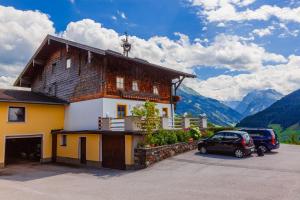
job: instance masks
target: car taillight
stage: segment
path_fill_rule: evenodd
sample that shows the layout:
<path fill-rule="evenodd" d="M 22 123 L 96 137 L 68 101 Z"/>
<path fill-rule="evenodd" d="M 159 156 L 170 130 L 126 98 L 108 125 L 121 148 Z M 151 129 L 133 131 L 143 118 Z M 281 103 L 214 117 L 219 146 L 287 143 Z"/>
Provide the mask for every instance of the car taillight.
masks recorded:
<path fill-rule="evenodd" d="M 275 134 L 271 134 L 271 144 L 274 145 L 276 144 Z"/>
<path fill-rule="evenodd" d="M 244 146 L 246 146 L 246 142 L 245 138 L 242 138 L 241 144 Z"/>

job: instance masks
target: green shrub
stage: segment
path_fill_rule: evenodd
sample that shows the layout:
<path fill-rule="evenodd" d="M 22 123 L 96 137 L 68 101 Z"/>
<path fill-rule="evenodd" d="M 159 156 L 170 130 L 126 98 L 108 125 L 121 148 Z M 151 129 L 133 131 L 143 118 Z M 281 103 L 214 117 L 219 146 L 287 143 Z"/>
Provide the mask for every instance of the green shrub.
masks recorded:
<path fill-rule="evenodd" d="M 170 131 L 166 132 L 165 138 L 167 143 L 168 144 L 174 144 L 178 142 L 176 134 L 177 133 L 173 131 Z"/>
<path fill-rule="evenodd" d="M 178 131 L 175 131 L 177 138 L 178 142 L 187 142 L 190 137 L 190 135 L 189 131 L 180 130 L 176 130 Z"/>
<path fill-rule="evenodd" d="M 201 136 L 201 133 L 199 128 L 198 127 L 196 128 L 191 128 L 189 132 L 190 132 L 190 136 L 195 140 L 199 140 Z"/>

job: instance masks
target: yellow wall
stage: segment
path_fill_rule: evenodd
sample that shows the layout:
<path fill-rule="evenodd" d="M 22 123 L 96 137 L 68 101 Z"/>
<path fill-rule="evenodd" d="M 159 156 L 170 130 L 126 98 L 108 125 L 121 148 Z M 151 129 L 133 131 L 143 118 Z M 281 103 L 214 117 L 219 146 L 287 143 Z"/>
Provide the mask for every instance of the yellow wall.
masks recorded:
<path fill-rule="evenodd" d="M 79 145 L 80 137 L 86 137 L 86 156 L 88 161 L 100 161 L 100 145 L 101 135 L 95 134 L 67 134 L 67 145 L 65 146 L 61 146 L 62 142 L 61 143 L 62 139 L 61 134 L 60 134 L 56 137 L 58 137 L 57 142 L 57 156 L 60 157 L 65 157 L 70 158 L 79 159 Z"/>
<path fill-rule="evenodd" d="M 133 151 L 133 136 L 131 135 L 125 135 L 125 163 L 126 165 L 130 165 L 134 164 L 134 160 L 133 156 L 134 158 Z"/>
<path fill-rule="evenodd" d="M 64 125 L 64 105 L 52 105 L 38 104 L 20 103 L 16 103 L 0 102 L 0 157 L 0 163 L 4 163 L 5 151 L 5 136 L 32 135 L 43 135 L 43 159 L 51 158 L 52 150 L 52 145 L 51 130 L 56 129 L 63 129 Z M 20 106 L 25 107 L 25 122 L 8 122 L 8 106 Z"/>

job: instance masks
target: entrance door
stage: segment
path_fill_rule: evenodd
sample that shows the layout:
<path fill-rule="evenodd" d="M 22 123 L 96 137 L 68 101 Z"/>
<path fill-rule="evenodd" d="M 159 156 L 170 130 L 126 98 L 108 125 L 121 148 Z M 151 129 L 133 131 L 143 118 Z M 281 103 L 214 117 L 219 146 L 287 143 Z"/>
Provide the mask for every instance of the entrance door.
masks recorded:
<path fill-rule="evenodd" d="M 81 137 L 80 140 L 80 163 L 82 164 L 86 164 L 86 139 L 85 137 Z"/>
<path fill-rule="evenodd" d="M 123 135 L 103 135 L 102 138 L 102 151 L 103 161 L 102 163 L 103 167 L 107 168 L 118 169 L 125 169 L 125 136 Z"/>

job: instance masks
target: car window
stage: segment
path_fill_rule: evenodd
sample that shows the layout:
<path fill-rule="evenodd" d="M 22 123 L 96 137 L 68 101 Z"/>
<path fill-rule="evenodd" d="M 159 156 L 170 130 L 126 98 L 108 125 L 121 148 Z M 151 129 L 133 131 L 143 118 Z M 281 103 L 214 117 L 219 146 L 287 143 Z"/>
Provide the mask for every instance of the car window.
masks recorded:
<path fill-rule="evenodd" d="M 211 137 L 212 140 L 219 140 L 223 139 L 224 135 L 223 133 L 219 133 Z"/>
<path fill-rule="evenodd" d="M 250 138 L 249 134 L 244 134 L 243 137 L 248 145 L 249 141 L 250 143 Z"/>
<path fill-rule="evenodd" d="M 247 133 L 252 137 L 263 137 L 264 136 L 264 132 L 263 131 L 251 130 L 246 130 Z"/>
<path fill-rule="evenodd" d="M 227 140 L 234 140 L 239 139 L 239 136 L 235 133 L 228 132 L 224 133 L 224 138 Z"/>

